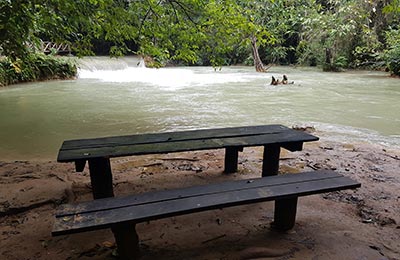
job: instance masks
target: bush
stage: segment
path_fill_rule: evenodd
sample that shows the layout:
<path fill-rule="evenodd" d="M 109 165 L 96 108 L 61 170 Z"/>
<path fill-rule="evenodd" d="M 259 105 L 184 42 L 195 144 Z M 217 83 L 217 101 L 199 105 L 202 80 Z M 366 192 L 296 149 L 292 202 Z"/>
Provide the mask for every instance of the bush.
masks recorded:
<path fill-rule="evenodd" d="M 13 61 L 5 57 L 0 59 L 0 86 L 2 86 L 24 82 L 55 79 L 65 79 L 74 78 L 77 73 L 77 67 L 74 61 L 70 58 L 57 57 L 55 56 L 38 53 L 31 53 L 24 59 L 18 59 Z"/>
<path fill-rule="evenodd" d="M 373 47 L 363 46 L 356 46 L 354 50 L 352 54 L 353 54 L 353 60 L 351 66 L 354 68 L 373 69 L 377 69 L 381 68 L 384 64 L 378 51 L 375 50 L 377 49 Z"/>
<path fill-rule="evenodd" d="M 324 63 L 323 66 L 323 71 L 335 72 L 339 72 L 344 70 L 344 69 L 348 67 L 348 65 L 347 58 L 343 56 L 338 56 L 330 63 Z"/>
<path fill-rule="evenodd" d="M 394 75 L 400 76 L 400 30 L 392 30 L 388 32 L 387 32 L 386 36 L 388 48 L 384 55 L 384 59 L 390 72 Z"/>

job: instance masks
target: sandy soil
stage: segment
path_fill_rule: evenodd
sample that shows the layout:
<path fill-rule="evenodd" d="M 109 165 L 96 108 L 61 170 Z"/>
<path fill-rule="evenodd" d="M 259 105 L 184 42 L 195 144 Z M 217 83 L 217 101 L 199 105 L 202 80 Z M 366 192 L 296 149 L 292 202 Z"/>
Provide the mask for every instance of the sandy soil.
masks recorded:
<path fill-rule="evenodd" d="M 315 169 L 333 169 L 362 183 L 361 189 L 309 196 L 300 198 L 295 228 L 289 232 L 281 233 L 271 230 L 270 226 L 273 216 L 273 202 L 262 203 L 199 213 L 138 224 L 137 227 L 144 259 L 346 259 L 367 260 L 400 259 L 400 152 L 388 150 L 381 146 L 368 144 L 345 144 L 323 141 L 305 144 L 304 151 L 293 153 L 282 151 L 281 171 L 290 174 Z M 66 236 L 50 237 L 56 205 L 67 202 L 91 200 L 91 190 L 88 169 L 81 173 L 75 173 L 73 164 L 62 164 L 51 161 L 1 161 L 0 166 L 0 259 L 115 259 L 116 250 L 112 234 L 109 230 L 96 231 Z M 112 161 L 116 194 L 121 195 L 235 179 L 242 179 L 260 176 L 262 152 L 261 148 L 247 148 L 239 155 L 239 173 L 228 175 L 222 173 L 224 151 L 219 150 L 121 158 Z"/>

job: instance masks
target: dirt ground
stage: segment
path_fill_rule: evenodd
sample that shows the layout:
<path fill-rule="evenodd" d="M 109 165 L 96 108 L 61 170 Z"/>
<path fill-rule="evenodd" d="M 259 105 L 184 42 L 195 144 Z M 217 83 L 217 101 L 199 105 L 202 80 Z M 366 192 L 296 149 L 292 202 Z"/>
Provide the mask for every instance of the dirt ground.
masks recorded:
<path fill-rule="evenodd" d="M 282 150 L 280 172 L 289 174 L 316 169 L 332 169 L 361 182 L 362 188 L 299 198 L 297 219 L 294 229 L 284 233 L 271 230 L 270 226 L 273 216 L 273 202 L 260 203 L 169 218 L 137 225 L 143 255 L 142 259 L 310 259 L 336 259 L 369 260 L 400 259 L 400 151 L 391 151 L 381 146 L 362 143 L 347 144 L 321 141 L 305 144 L 303 151 L 293 153 Z M 116 249 L 111 231 L 105 230 L 55 237 L 51 236 L 55 208 L 62 203 L 77 201 L 91 200 L 91 190 L 88 169 L 81 173 L 75 173 L 74 164 L 63 164 L 52 161 L 0 161 L 0 259 L 116 259 Z M 135 193 L 237 179 L 257 177 L 261 176 L 262 148 L 245 148 L 239 156 L 239 172 L 231 175 L 223 174 L 224 150 L 218 150 L 120 158 L 112 161 L 116 196 Z"/>

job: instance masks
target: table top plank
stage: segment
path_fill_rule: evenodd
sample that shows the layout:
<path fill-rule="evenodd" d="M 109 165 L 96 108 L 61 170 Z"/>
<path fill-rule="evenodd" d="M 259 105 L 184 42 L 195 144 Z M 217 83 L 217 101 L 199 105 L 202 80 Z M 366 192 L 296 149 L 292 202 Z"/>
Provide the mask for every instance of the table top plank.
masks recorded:
<path fill-rule="evenodd" d="M 266 134 L 280 133 L 283 131 L 287 131 L 287 127 L 280 125 L 261 125 L 259 126 L 254 126 L 232 127 L 227 128 L 205 129 L 183 131 L 171 132 L 151 133 L 131 135 L 121 136 L 103 137 L 99 138 L 70 140 L 64 142 L 61 149 L 64 150 L 69 150 L 89 148 L 96 148 L 112 146 L 125 145 L 145 144 L 167 142 L 191 140 L 199 140 L 217 138 L 222 138 Z"/>
<path fill-rule="evenodd" d="M 57 160 L 60 162 L 69 162 L 78 160 L 102 157 L 110 158 L 115 157 L 135 155 L 153 154 L 179 152 L 199 150 L 215 149 L 229 147 L 246 147 L 273 144 L 279 144 L 284 147 L 284 144 L 299 143 L 318 140 L 319 138 L 301 131 L 291 129 L 281 125 L 267 125 L 265 126 L 239 127 L 230 128 L 210 129 L 187 131 L 164 133 L 101 138 L 65 141 L 60 149 Z"/>

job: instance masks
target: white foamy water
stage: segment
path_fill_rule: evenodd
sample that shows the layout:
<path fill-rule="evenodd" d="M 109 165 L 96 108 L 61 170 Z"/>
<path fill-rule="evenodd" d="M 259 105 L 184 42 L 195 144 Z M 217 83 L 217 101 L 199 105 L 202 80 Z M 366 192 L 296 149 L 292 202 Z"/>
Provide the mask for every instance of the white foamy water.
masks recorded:
<path fill-rule="evenodd" d="M 164 68 L 158 69 L 138 67 L 128 67 L 128 68 L 117 70 L 93 70 L 81 69 L 78 74 L 80 79 L 97 79 L 103 82 L 118 83 L 140 83 L 172 89 L 176 89 L 186 87 L 190 87 L 210 85 L 232 83 L 248 82 L 262 75 L 251 75 L 232 73 L 214 71 L 213 68 L 207 68 L 207 72 L 198 72 L 192 69 L 174 68 Z"/>

